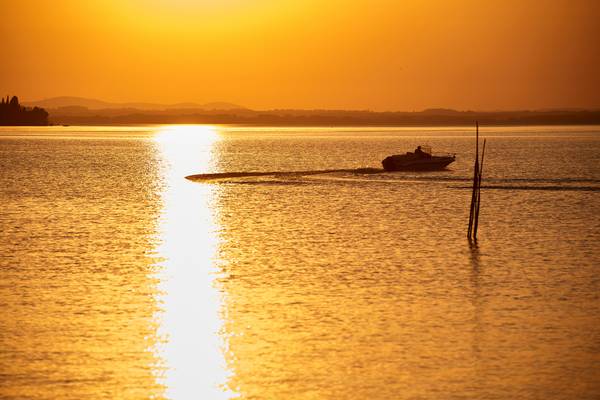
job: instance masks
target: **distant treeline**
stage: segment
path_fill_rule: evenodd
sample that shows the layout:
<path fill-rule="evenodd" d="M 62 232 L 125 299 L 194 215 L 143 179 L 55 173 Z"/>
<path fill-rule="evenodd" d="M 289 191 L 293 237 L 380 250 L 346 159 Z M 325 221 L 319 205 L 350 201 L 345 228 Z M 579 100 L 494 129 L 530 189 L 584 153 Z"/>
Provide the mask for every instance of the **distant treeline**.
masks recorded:
<path fill-rule="evenodd" d="M 243 109 L 209 111 L 192 109 L 144 111 L 132 109 L 116 109 L 92 110 L 82 107 L 65 107 L 50 110 L 53 123 L 91 125 L 138 124 L 235 124 L 262 126 L 460 126 L 470 125 L 476 120 L 485 125 L 591 125 L 600 124 L 600 110 L 562 110 L 481 112 L 434 109 L 417 112 L 384 112 L 333 110 L 280 110 L 258 111 Z"/>
<path fill-rule="evenodd" d="M 48 125 L 48 112 L 41 108 L 35 107 L 31 109 L 24 107 L 19 104 L 18 98 L 14 96 L 9 100 L 8 95 L 6 98 L 2 98 L 0 104 L 0 125 L 6 126 L 21 125 L 25 125 L 29 126 L 36 125 Z"/>

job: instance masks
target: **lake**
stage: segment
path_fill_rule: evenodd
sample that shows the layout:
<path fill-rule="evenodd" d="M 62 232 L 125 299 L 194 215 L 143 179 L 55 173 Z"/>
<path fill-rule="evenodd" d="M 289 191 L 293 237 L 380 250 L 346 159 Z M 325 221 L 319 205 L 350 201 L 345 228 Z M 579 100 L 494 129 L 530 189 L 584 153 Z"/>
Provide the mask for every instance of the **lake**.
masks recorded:
<path fill-rule="evenodd" d="M 0 398 L 123 399 L 334 399 L 597 399 L 600 395 L 600 126 L 481 127 L 481 136 L 487 138 L 478 244 L 466 240 L 475 147 L 473 128 L 272 128 L 197 126 L 142 126 L 134 127 L 0 127 Z M 423 143 L 440 152 L 455 153 L 457 160 L 442 172 L 368 173 L 357 168 L 380 168 L 383 157 L 410 151 Z M 189 181 L 186 175 L 224 173 L 219 179 Z M 266 176 L 236 176 L 231 172 L 285 172 Z M 288 172 L 345 169 L 331 173 L 295 175 Z"/>

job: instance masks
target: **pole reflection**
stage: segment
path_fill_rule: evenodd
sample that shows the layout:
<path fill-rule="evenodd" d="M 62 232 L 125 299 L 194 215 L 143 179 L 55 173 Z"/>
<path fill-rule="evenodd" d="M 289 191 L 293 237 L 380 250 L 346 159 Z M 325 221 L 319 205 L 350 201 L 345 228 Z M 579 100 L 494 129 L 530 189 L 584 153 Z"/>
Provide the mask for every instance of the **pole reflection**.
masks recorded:
<path fill-rule="evenodd" d="M 483 339 L 483 325 L 482 321 L 484 306 L 481 290 L 481 276 L 482 270 L 480 250 L 476 241 L 469 240 L 470 259 L 471 267 L 471 280 L 473 291 L 471 299 L 473 307 L 473 338 L 472 349 L 475 360 L 479 361 L 482 357 L 482 352 L 481 348 Z"/>
<path fill-rule="evenodd" d="M 219 333 L 222 327 L 220 315 L 221 300 L 220 295 L 214 284 L 217 272 L 218 235 L 213 205 L 216 187 L 212 185 L 199 185 L 186 180 L 186 175 L 210 170 L 213 163 L 213 146 L 220 138 L 215 128 L 204 126 L 170 126 L 158 130 L 155 137 L 163 162 L 164 187 L 162 193 L 163 210 L 160 228 L 160 245 L 157 249 L 158 255 L 162 261 L 159 276 L 159 299 L 161 310 L 158 316 L 160 344 L 157 350 L 164 364 L 157 373 L 159 382 L 165 387 L 165 397 L 172 399 L 204 398 L 209 399 L 223 399 L 232 397 L 225 387 L 228 377 L 223 350 L 225 344 Z"/>

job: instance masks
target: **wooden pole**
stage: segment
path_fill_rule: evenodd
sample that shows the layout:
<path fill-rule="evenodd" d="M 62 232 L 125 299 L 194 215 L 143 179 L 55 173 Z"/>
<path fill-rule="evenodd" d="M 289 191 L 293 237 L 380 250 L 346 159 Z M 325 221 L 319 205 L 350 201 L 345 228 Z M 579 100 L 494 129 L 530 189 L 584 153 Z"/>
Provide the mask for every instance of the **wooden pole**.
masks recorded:
<path fill-rule="evenodd" d="M 477 198 L 477 185 L 479 180 L 478 177 L 479 170 L 478 161 L 479 158 L 478 153 L 478 140 L 479 134 L 478 125 L 478 121 L 476 121 L 476 155 L 474 168 L 472 196 L 470 208 L 469 222 L 467 236 L 470 240 L 472 236 L 474 215 Z"/>
<path fill-rule="evenodd" d="M 474 217 L 473 238 L 476 242 L 477 239 L 478 219 L 479 218 L 480 202 L 481 196 L 480 196 L 482 176 L 483 167 L 485 151 L 486 144 L 486 140 L 485 138 L 483 144 L 482 153 L 480 167 L 478 175 L 477 194 L 477 201 L 475 213 Z"/>

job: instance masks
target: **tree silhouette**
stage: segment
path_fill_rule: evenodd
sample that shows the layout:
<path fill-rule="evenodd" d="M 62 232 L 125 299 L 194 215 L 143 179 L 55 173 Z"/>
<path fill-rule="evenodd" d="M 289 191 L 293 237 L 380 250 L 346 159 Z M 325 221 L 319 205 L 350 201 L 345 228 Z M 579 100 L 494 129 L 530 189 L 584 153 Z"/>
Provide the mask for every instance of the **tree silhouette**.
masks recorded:
<path fill-rule="evenodd" d="M 10 100 L 8 95 L 5 100 L 3 97 L 0 106 L 0 125 L 48 125 L 48 113 L 44 109 L 36 107 L 29 109 L 20 105 L 17 96 L 13 96 Z"/>

